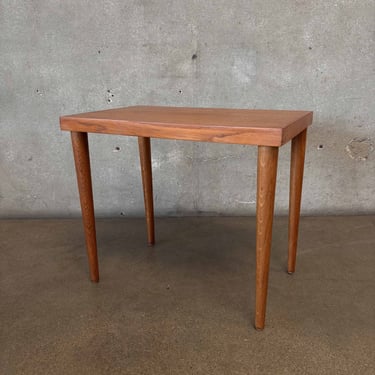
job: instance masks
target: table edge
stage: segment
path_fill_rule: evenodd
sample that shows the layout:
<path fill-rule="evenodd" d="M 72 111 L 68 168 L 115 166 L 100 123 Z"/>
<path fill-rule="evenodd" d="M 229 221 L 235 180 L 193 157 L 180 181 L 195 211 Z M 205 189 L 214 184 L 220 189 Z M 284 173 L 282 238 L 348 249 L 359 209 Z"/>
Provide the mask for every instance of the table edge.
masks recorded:
<path fill-rule="evenodd" d="M 75 117 L 76 115 L 60 116 L 60 129 L 64 131 L 74 131 L 81 132 L 145 137 L 167 139 L 221 143 L 251 145 L 274 146 L 278 147 L 288 142 L 302 131 L 312 124 L 313 112 L 309 111 L 300 111 L 306 114 L 284 128 L 276 128 L 270 127 L 266 128 L 256 127 L 232 126 L 218 125 L 207 125 L 203 126 L 194 124 L 143 122 L 113 119 L 106 119 Z"/>

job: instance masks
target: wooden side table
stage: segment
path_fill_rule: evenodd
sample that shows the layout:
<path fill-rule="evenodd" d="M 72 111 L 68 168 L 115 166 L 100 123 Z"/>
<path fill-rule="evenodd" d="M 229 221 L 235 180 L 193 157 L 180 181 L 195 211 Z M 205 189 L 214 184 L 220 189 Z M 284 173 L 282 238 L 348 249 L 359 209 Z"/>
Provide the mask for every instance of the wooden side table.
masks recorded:
<path fill-rule="evenodd" d="M 256 237 L 256 288 L 255 329 L 264 329 L 266 306 L 275 191 L 279 147 L 291 140 L 290 196 L 289 207 L 288 264 L 288 273 L 293 273 L 295 268 L 304 163 L 307 127 L 312 123 L 313 112 L 307 111 L 255 110 L 236 109 L 192 108 L 136 106 L 60 117 L 61 130 L 71 131 L 72 141 L 90 271 L 91 280 L 97 283 L 99 279 L 95 223 L 88 141 L 87 133 L 117 134 L 138 137 L 147 225 L 148 244 L 153 245 L 155 241 L 150 138 L 159 138 L 224 143 L 258 145 L 257 182 Z"/>

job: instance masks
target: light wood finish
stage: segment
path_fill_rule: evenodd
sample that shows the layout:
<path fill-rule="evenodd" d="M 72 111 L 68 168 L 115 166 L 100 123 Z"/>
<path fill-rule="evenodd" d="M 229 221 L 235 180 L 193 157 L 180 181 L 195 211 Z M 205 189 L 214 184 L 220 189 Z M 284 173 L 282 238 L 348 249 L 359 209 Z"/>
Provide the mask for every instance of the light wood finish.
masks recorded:
<path fill-rule="evenodd" d="M 296 258 L 298 238 L 300 214 L 301 201 L 304 166 L 307 129 L 306 129 L 292 139 L 291 146 L 291 154 L 290 177 L 290 186 L 289 209 L 289 222 L 288 245 L 288 267 L 287 271 L 291 274 L 295 272 Z"/>
<path fill-rule="evenodd" d="M 270 253 L 272 237 L 272 230 L 274 207 L 275 192 L 277 172 L 278 154 L 278 147 L 258 146 L 258 153 L 257 197 L 256 218 L 256 301 L 255 324 L 255 328 L 260 330 L 264 329 L 268 284 L 269 265 L 270 259 Z"/>
<path fill-rule="evenodd" d="M 147 226 L 147 231 L 148 243 L 151 247 L 155 242 L 154 227 L 154 216 L 153 197 L 152 174 L 151 149 L 150 138 L 146 137 L 138 137 L 139 151 L 141 167 L 142 180 L 144 196 L 144 202 L 146 218 Z"/>
<path fill-rule="evenodd" d="M 260 110 L 205 108 L 189 108 L 167 107 L 136 106 L 60 117 L 61 130 L 124 135 L 173 139 L 226 143 L 279 146 L 287 142 L 312 123 L 312 112 L 304 111 Z"/>
<path fill-rule="evenodd" d="M 88 138 L 87 133 L 71 132 L 71 136 L 76 172 L 79 192 L 82 215 L 85 234 L 86 246 L 89 262 L 90 277 L 93 282 L 99 282 L 99 276 L 97 250 L 95 220 L 93 198 L 90 165 Z"/>
<path fill-rule="evenodd" d="M 138 137 L 147 225 L 148 244 L 154 244 L 154 216 L 153 207 L 151 151 L 150 138 L 156 138 L 258 145 L 257 220 L 256 257 L 256 297 L 255 328 L 264 329 L 266 308 L 273 217 L 278 154 L 279 147 L 292 139 L 290 206 L 289 245 L 288 272 L 294 272 L 297 241 L 306 136 L 306 129 L 312 122 L 312 112 L 303 111 L 255 110 L 204 108 L 192 108 L 137 106 L 60 117 L 60 129 L 71 131 L 73 146 L 90 269 L 90 273 L 92 281 L 99 281 L 98 269 L 93 200 L 90 173 L 90 166 L 87 133 L 119 134 Z"/>

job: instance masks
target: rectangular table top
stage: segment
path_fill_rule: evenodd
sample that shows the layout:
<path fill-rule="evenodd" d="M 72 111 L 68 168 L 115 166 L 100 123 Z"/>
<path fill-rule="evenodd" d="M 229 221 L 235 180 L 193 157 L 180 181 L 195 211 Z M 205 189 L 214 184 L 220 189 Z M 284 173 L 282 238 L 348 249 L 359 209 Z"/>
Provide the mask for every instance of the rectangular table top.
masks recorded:
<path fill-rule="evenodd" d="M 237 109 L 205 108 L 144 106 L 135 106 L 64 116 L 60 117 L 61 130 L 147 137 L 210 142 L 274 146 L 280 146 L 287 142 L 309 126 L 312 122 L 313 113 L 309 111 L 263 110 Z"/>

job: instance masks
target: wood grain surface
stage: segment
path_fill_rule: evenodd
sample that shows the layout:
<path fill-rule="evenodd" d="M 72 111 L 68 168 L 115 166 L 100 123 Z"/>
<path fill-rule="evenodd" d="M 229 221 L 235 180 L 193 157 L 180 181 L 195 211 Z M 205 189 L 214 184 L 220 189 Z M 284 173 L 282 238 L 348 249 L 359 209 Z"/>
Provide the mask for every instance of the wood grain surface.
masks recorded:
<path fill-rule="evenodd" d="M 135 106 L 66 116 L 60 118 L 61 129 L 70 131 L 100 133 L 159 138 L 210 142 L 274 146 L 280 146 L 287 142 L 309 126 L 312 122 L 312 112 L 306 111 L 262 110 L 239 109 L 205 108 L 164 107 L 142 106 Z"/>
<path fill-rule="evenodd" d="M 278 155 L 279 147 L 274 147 L 260 146 L 258 149 L 257 196 L 256 221 L 256 295 L 255 328 L 260 330 L 264 329 L 265 321 L 269 270 L 271 243 L 272 241 L 272 231 L 274 211 L 274 207 L 276 180 L 277 173 Z"/>
<path fill-rule="evenodd" d="M 99 282 L 99 272 L 97 252 L 96 231 L 94 211 L 94 205 L 92 187 L 89 151 L 88 138 L 87 133 L 72 132 L 71 135 L 73 151 L 78 185 L 83 223 L 84 227 L 87 253 L 89 262 L 90 276 L 91 281 L 95 282 Z"/>
<path fill-rule="evenodd" d="M 290 176 L 290 186 L 289 209 L 289 220 L 288 243 L 288 267 L 287 271 L 291 274 L 295 272 L 296 259 L 299 225 L 303 177 L 305 153 L 307 131 L 306 129 L 293 139 L 291 143 L 291 153 Z"/>
<path fill-rule="evenodd" d="M 151 151 L 151 145 L 150 138 L 138 137 L 139 152 L 140 158 L 142 180 L 144 197 L 145 215 L 146 213 L 147 233 L 148 243 L 151 247 L 155 242 L 154 218 L 153 195 L 152 172 Z"/>

